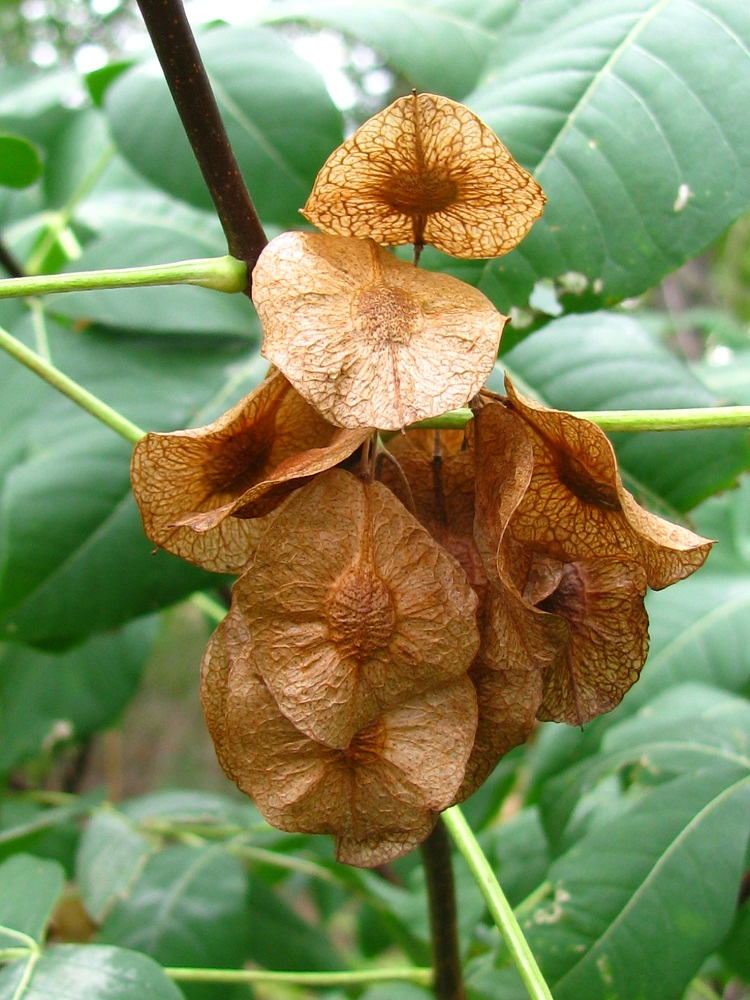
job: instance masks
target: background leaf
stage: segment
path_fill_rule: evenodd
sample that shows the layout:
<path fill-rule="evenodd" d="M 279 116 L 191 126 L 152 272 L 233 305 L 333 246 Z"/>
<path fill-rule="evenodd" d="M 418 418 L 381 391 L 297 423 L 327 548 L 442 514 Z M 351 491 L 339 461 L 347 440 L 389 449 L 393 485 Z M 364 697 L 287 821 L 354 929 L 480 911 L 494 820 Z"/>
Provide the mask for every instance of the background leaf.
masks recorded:
<path fill-rule="evenodd" d="M 64 982 L 66 1000 L 145 1000 L 182 1000 L 183 994 L 167 977 L 157 964 L 145 955 L 123 949 L 99 945 L 58 945 L 46 951 L 34 965 L 30 975 L 25 979 L 26 962 L 17 962 L 0 971 L 0 1000 L 60 1000 L 60 987 Z"/>
<path fill-rule="evenodd" d="M 267 29 L 247 26 L 215 29 L 199 37 L 199 44 L 239 165 L 251 184 L 253 200 L 263 221 L 284 226 L 299 226 L 298 209 L 304 204 L 320 167 L 332 149 L 342 141 L 342 120 L 316 70 L 297 56 L 283 39 Z M 142 175 L 171 194 L 201 208 L 210 208 L 211 202 L 158 66 L 151 61 L 123 74 L 107 92 L 105 106 L 119 150 Z"/>
<path fill-rule="evenodd" d="M 93 816 L 82 835 L 77 856 L 76 874 L 83 903 L 94 922 L 101 923 L 119 897 L 126 895 L 132 884 L 139 875 L 150 854 L 156 850 L 156 845 L 140 832 L 120 813 L 113 810 L 102 810 Z"/>
<path fill-rule="evenodd" d="M 76 219 L 96 234 L 67 269 L 76 271 L 131 267 L 172 262 L 195 258 L 221 256 L 226 253 L 226 241 L 214 213 L 196 210 L 154 191 L 111 191 L 104 195 L 89 199 L 76 211 Z M 239 294 L 222 294 L 210 289 L 191 286 L 159 286 L 146 288 L 75 292 L 55 297 L 50 303 L 50 312 L 73 319 L 139 332 L 198 333 L 216 336 L 227 334 L 259 342 L 260 330 L 255 311 L 246 296 Z"/>
<path fill-rule="evenodd" d="M 10 434 L 0 442 L 0 467 L 6 470 L 0 493 L 0 636 L 35 644 L 70 642 L 172 603 L 195 590 L 215 585 L 220 579 L 161 551 L 154 556 L 130 491 L 129 468 L 131 446 L 9 359 L 0 359 L 0 372 L 7 371 L 0 411 L 9 411 Z M 240 343 L 199 343 L 169 352 L 169 365 L 164 364 L 165 343 L 147 339 L 109 337 L 93 331 L 77 335 L 48 323 L 48 334 L 55 363 L 93 392 L 147 429 L 172 429 L 209 421 L 258 381 L 265 366 Z"/>
<path fill-rule="evenodd" d="M 136 949 L 154 957 L 164 965 L 198 967 L 238 967 L 243 960 L 247 918 L 245 906 L 246 880 L 241 864 L 221 846 L 200 846 L 175 845 L 166 847 L 150 857 L 145 867 L 124 898 L 117 902 L 101 928 L 99 936 L 102 941 Z M 190 988 L 190 996 L 216 996 L 215 986 Z"/>
<path fill-rule="evenodd" d="M 714 239 L 750 205 L 750 105 L 743 99 L 750 86 L 750 7 L 727 0 L 610 0 L 541 0 L 525 7 L 506 27 L 477 89 L 466 99 L 470 107 L 489 124 L 542 185 L 548 200 L 544 215 L 517 250 L 486 265 L 480 286 L 504 312 L 510 304 L 526 305 L 534 283 L 543 276 L 556 282 L 572 271 L 586 277 L 587 293 L 576 308 L 610 304 L 645 291 Z"/>
<path fill-rule="evenodd" d="M 29 142 L 21 137 L 5 135 L 0 135 L 0 185 L 13 188 L 24 188 L 34 183 L 42 173 L 42 164 L 37 149 Z"/>
<path fill-rule="evenodd" d="M 156 623 L 152 618 L 132 623 L 120 632 L 94 636 L 82 644 L 62 653 L 47 653 L 14 644 L 0 645 L 0 725 L 4 737 L 0 745 L 0 775 L 27 759 L 53 750 L 56 745 L 84 739 L 113 722 L 131 698 L 136 688 L 155 636 Z"/>
<path fill-rule="evenodd" d="M 49 921 L 64 885 L 64 872 L 58 863 L 25 854 L 17 854 L 0 864 L 0 948 L 22 947 L 25 943 L 14 931 L 32 938 L 38 943 L 42 941 Z"/>
<path fill-rule="evenodd" d="M 457 99 L 466 95 L 476 83 L 487 56 L 498 38 L 499 30 L 518 8 L 518 0 L 498 0 L 480 5 L 473 0 L 431 0 L 415 3 L 404 0 L 381 0 L 376 6 L 366 0 L 288 0 L 277 4 L 261 15 L 264 23 L 301 22 L 313 28 L 323 27 L 341 32 L 375 49 L 389 66 L 409 84 L 421 91 L 433 92 Z"/>

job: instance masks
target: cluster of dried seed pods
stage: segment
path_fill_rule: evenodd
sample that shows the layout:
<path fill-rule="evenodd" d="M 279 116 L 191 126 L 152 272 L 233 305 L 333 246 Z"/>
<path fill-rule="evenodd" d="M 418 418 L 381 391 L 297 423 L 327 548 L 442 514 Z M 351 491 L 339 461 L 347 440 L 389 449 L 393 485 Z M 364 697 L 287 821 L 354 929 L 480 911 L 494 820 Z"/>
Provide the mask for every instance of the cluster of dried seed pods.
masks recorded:
<path fill-rule="evenodd" d="M 616 705 L 638 675 L 647 652 L 646 586 L 665 587 L 701 565 L 711 543 L 644 511 L 622 486 L 611 445 L 596 426 L 523 398 L 508 382 L 506 399 L 479 392 L 496 359 L 505 319 L 476 288 L 396 259 L 384 246 L 428 243 L 462 258 L 500 255 L 515 246 L 541 212 L 545 199 L 534 181 L 469 109 L 427 93 L 403 98 L 361 127 L 325 164 L 303 212 L 323 233 L 287 233 L 268 244 L 253 274 L 254 299 L 264 330 L 263 353 L 275 366 L 257 389 L 209 427 L 145 436 L 133 452 L 132 481 L 147 535 L 159 546 L 211 570 L 238 574 L 230 611 L 210 642 L 202 664 L 201 700 L 220 763 L 271 823 L 284 830 L 333 834 L 340 861 L 375 866 L 410 850 L 428 835 L 442 809 L 472 794 L 508 750 L 527 738 L 537 718 L 581 724 Z M 461 431 L 406 430 L 408 424 L 471 402 L 475 418 Z"/>

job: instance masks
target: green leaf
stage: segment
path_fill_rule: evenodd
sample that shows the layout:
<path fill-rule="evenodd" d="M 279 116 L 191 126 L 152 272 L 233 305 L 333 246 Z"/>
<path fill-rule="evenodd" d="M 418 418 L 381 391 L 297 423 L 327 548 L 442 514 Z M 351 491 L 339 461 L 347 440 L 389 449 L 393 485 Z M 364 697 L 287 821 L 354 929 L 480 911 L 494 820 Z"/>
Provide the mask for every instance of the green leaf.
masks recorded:
<path fill-rule="evenodd" d="M 131 624 L 120 632 L 93 636 L 81 645 L 62 653 L 48 653 L 8 643 L 0 646 L 0 774 L 5 773 L 25 760 L 52 750 L 56 745 L 84 739 L 113 722 L 131 698 L 136 688 L 155 636 L 156 623 L 152 618 Z"/>
<path fill-rule="evenodd" d="M 431 0 L 415 3 L 408 0 L 381 0 L 376 6 L 365 0 L 285 0 L 261 15 L 263 22 L 269 24 L 297 21 L 313 27 L 335 30 L 366 44 L 379 52 L 386 64 L 418 90 L 433 92 L 459 99 L 475 86 L 488 54 L 498 38 L 498 30 L 518 9 L 518 0 L 494 0 L 480 11 L 475 0 Z"/>
<path fill-rule="evenodd" d="M 305 203 L 317 173 L 330 151 L 342 141 L 342 121 L 317 71 L 297 56 L 284 40 L 268 29 L 247 26 L 222 28 L 207 32 L 198 41 L 234 151 L 248 180 L 255 205 L 264 221 L 288 227 L 299 225 L 298 209 Z M 144 176 L 173 195 L 201 208 L 212 207 L 209 196 L 160 71 L 151 61 L 124 74 L 108 90 L 105 103 L 116 142 L 127 159 Z"/>
<path fill-rule="evenodd" d="M 158 964 L 145 955 L 119 948 L 100 945 L 58 945 L 48 950 L 36 960 L 14 963 L 0 972 L 0 1000 L 61 1000 L 61 987 L 65 990 L 65 1000 L 145 1000 L 183 1000 L 183 994 L 167 977 Z"/>
<path fill-rule="evenodd" d="M 68 265 L 67 270 L 75 271 L 144 266 L 226 254 L 226 242 L 215 214 L 190 208 L 158 192 L 115 191 L 87 200 L 77 211 L 75 218 L 97 234 L 79 257 Z M 57 296 L 49 302 L 51 311 L 76 320 L 91 321 L 136 332 L 189 333 L 241 336 L 259 342 L 260 330 L 256 314 L 246 295 L 226 294 L 194 286 L 153 287 L 75 292 Z"/>
<path fill-rule="evenodd" d="M 42 941 L 55 906 L 63 890 L 65 877 L 62 867 L 55 862 L 24 854 L 17 854 L 0 864 L 0 949 L 19 947 L 29 944 L 29 938 L 38 943 Z"/>
<path fill-rule="evenodd" d="M 246 944 L 248 958 L 263 967 L 283 971 L 332 971 L 341 970 L 345 967 L 326 933 L 300 916 L 295 910 L 292 904 L 268 886 L 258 877 L 251 879 L 248 901 L 248 932 Z"/>
<path fill-rule="evenodd" d="M 588 315 L 573 315 L 554 321 L 527 338 L 502 358 L 511 376 L 518 375 L 549 405 L 568 410 L 663 408 L 714 406 L 722 402 L 634 318 L 613 313 L 601 312 Z M 686 511 L 718 490 L 733 486 L 738 474 L 750 467 L 750 452 L 747 430 L 710 430 L 611 435 L 631 491 L 650 494 L 677 511 Z"/>
<path fill-rule="evenodd" d="M 0 424 L 8 408 L 10 433 L 0 441 L 0 469 L 6 469 L 0 494 L 0 636 L 35 644 L 68 643 L 174 602 L 195 590 L 215 585 L 218 578 L 163 552 L 156 553 L 144 535 L 129 483 L 130 445 L 71 404 L 9 358 L 0 358 L 3 392 L 0 402 Z M 75 379 L 146 429 L 173 429 L 214 419 L 216 411 L 227 408 L 258 379 L 257 356 L 248 359 L 244 345 L 201 342 L 169 351 L 169 364 L 164 364 L 163 344 L 150 339 L 113 338 L 94 332 L 75 334 L 47 323 L 54 362 Z"/>
<path fill-rule="evenodd" d="M 78 797 L 73 797 L 69 803 L 51 808 L 42 808 L 26 801 L 8 797 L 0 798 L 0 859 L 23 850 L 32 850 L 39 855 L 48 853 L 42 849 L 51 846 L 56 857 L 66 851 L 70 831 L 75 830 L 78 820 L 101 802 L 103 792 L 97 791 Z"/>
<path fill-rule="evenodd" d="M 117 902 L 101 927 L 100 938 L 103 942 L 133 948 L 152 956 L 165 965 L 199 967 L 238 967 L 243 960 L 247 917 L 245 905 L 246 880 L 242 865 L 221 846 L 201 846 L 173 845 L 165 848 L 149 858 L 141 874 L 131 885 L 126 895 Z"/>
<path fill-rule="evenodd" d="M 747 750 L 750 740 L 750 704 L 747 700 L 700 684 L 686 683 L 669 688 L 647 704 L 635 715 L 610 726 L 603 735 L 599 752 L 563 772 L 544 786 L 541 799 L 545 828 L 553 841 L 558 845 L 574 810 L 581 807 L 581 799 L 604 777 L 632 765 L 626 781 L 652 783 L 679 775 L 735 763 L 750 768 Z"/>
<path fill-rule="evenodd" d="M 563 285 L 569 271 L 585 276 L 587 288 L 582 307 L 610 304 L 643 292 L 711 242 L 750 206 L 750 105 L 744 98 L 750 88 L 750 7 L 727 0 L 542 0 L 528 5 L 506 27 L 478 88 L 467 99 L 467 104 L 489 124 L 542 185 L 548 200 L 544 215 L 516 251 L 487 265 L 481 287 L 502 309 L 512 304 L 526 305 L 534 283 L 543 276 Z"/>
<path fill-rule="evenodd" d="M 38 150 L 28 141 L 20 137 L 8 135 L 0 135 L 0 185 L 13 188 L 25 188 L 34 183 L 42 173 L 42 165 Z"/>
<path fill-rule="evenodd" d="M 127 894 L 142 870 L 149 856 L 156 849 L 156 845 L 140 832 L 119 812 L 107 808 L 94 815 L 81 836 L 77 857 L 76 876 L 84 905 L 94 921 L 100 924 L 113 906 L 118 898 Z"/>
<path fill-rule="evenodd" d="M 731 923 L 747 845 L 750 802 L 750 779 L 746 768 L 729 766 L 706 773 L 689 774 L 654 789 L 612 822 L 600 824 L 550 867 L 551 896 L 521 923 L 556 1000 L 607 1000 L 615 995 L 622 1000 L 671 1000 L 680 995 L 708 955 L 718 946 Z M 486 976 L 487 996 L 511 998 L 524 995 L 516 972 L 507 968 Z"/>

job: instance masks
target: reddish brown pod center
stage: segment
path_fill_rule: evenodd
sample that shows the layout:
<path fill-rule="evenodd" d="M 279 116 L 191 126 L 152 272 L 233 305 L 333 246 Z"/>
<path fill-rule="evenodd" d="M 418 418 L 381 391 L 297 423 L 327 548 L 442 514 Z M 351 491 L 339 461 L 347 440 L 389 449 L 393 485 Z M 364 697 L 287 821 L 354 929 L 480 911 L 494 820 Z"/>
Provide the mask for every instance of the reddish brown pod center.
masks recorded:
<path fill-rule="evenodd" d="M 359 659 L 371 654 L 387 645 L 396 628 L 396 615 L 391 593 L 384 581 L 371 570 L 356 565 L 348 568 L 333 585 L 326 611 L 330 639 Z"/>
<path fill-rule="evenodd" d="M 458 188 L 456 183 L 451 179 L 430 171 L 421 175 L 410 173 L 397 174 L 382 193 L 382 199 L 397 211 L 410 216 L 424 216 L 442 211 L 454 203 L 458 197 Z"/>

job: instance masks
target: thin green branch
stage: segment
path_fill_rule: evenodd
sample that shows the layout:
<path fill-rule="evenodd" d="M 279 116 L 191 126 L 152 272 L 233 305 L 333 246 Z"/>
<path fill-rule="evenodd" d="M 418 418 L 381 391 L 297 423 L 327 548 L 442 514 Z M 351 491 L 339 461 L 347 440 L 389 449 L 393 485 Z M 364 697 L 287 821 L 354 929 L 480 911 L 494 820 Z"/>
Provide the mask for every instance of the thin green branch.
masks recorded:
<path fill-rule="evenodd" d="M 212 622 L 216 624 L 220 623 L 226 616 L 229 609 L 225 606 L 215 599 L 202 592 L 191 595 L 190 602 L 208 618 Z"/>
<path fill-rule="evenodd" d="M 626 410 L 572 411 L 570 415 L 592 422 L 605 431 L 616 432 L 643 432 L 750 427 L 750 406 L 736 406 L 649 410 Z M 469 409 L 458 409 L 448 413 L 421 421 L 413 426 L 443 429 L 460 429 L 473 417 Z"/>
<path fill-rule="evenodd" d="M 411 967 L 333 972 L 278 972 L 262 970 L 241 970 L 167 967 L 164 971 L 175 982 L 196 982 L 230 984 L 277 984 L 316 987 L 341 987 L 359 985 L 369 985 L 382 982 L 401 981 L 429 987 L 432 983 L 432 970 L 427 968 Z"/>
<path fill-rule="evenodd" d="M 93 394 L 89 392 L 54 366 L 0 327 L 0 347 L 56 389 L 130 442 L 135 443 L 143 437 L 145 432 Z"/>
<path fill-rule="evenodd" d="M 53 293 L 162 285 L 197 285 L 228 293 L 244 292 L 247 284 L 247 267 L 245 263 L 231 256 L 224 256 L 148 266 L 32 276 L 0 280 L 0 299 Z"/>
<path fill-rule="evenodd" d="M 532 1000 L 553 1000 L 552 996 L 511 907 L 501 888 L 491 867 L 460 809 L 455 805 L 442 814 L 446 826 L 456 846 L 462 855 L 484 898 L 491 915 L 502 935 L 529 995 Z"/>

